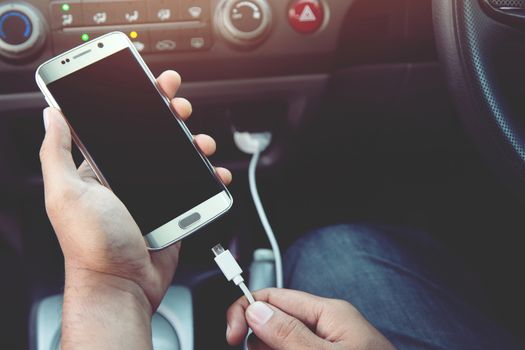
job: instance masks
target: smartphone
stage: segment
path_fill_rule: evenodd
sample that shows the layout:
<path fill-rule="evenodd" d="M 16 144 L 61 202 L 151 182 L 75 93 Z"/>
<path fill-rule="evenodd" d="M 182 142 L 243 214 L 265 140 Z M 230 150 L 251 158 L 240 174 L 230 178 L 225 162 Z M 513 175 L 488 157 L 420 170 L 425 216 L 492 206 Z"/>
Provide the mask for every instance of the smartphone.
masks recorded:
<path fill-rule="evenodd" d="M 233 204 L 232 196 L 218 177 L 209 161 L 196 147 L 192 135 L 171 105 L 169 98 L 162 93 L 153 75 L 127 36 L 120 32 L 113 32 L 81 45 L 42 64 L 36 71 L 36 80 L 49 105 L 60 110 L 71 128 L 73 140 L 101 183 L 113 191 L 126 206 L 141 229 L 148 246 L 152 250 L 162 249 L 190 235 L 227 212 Z M 134 184 L 130 179 L 130 175 L 139 173 L 150 179 L 151 186 Z M 150 190 L 162 182 L 162 191 Z"/>

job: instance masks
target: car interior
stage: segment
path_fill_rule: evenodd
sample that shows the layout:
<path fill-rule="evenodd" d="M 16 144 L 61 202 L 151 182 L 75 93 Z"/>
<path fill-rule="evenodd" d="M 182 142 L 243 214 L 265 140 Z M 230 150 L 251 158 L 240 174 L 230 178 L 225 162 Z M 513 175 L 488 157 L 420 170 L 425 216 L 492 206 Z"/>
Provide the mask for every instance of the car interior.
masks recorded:
<path fill-rule="evenodd" d="M 232 210 L 224 217 L 184 240 L 180 263 L 170 289 L 153 322 L 154 349 L 229 349 L 224 336 L 226 308 L 241 295 L 236 286 L 227 284 L 213 260 L 212 247 L 219 243 L 230 249 L 247 272 L 254 263 L 254 251 L 270 247 L 248 189 L 249 156 L 238 149 L 233 138 L 234 131 L 271 132 L 272 141 L 256 168 L 260 197 L 283 252 L 312 229 L 343 223 L 366 223 L 409 228 L 426 232 L 450 250 L 476 277 L 487 297 L 482 311 L 520 338 L 524 337 L 525 288 L 523 247 L 520 243 L 525 227 L 525 150 L 523 82 L 525 75 L 525 0 L 249 0 L 5 0 L 0 2 L 0 261 L 1 349 L 59 349 L 61 298 L 64 286 L 63 256 L 45 210 L 39 151 L 44 134 L 41 110 L 48 105 L 35 84 L 36 67 L 56 55 L 109 32 L 121 31 L 129 37 L 155 75 L 169 69 L 178 71 L 184 81 L 177 95 L 189 99 L 194 107 L 188 126 L 193 134 L 209 134 L 217 141 L 218 151 L 211 159 L 213 164 L 231 169 L 234 179 L 230 189 L 235 202 Z M 159 193 L 173 180 L 140 172 L 139 176 L 130 175 L 129 182 Z M 141 141 L 145 153 L 156 134 L 144 134 Z M 78 151 L 74 151 L 79 165 L 83 159 Z"/>

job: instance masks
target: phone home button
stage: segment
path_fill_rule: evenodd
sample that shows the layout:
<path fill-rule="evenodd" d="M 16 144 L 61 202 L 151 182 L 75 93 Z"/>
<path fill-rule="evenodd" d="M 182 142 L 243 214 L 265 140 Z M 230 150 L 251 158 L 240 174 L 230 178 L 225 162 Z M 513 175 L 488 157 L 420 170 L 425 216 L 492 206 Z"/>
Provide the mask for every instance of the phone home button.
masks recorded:
<path fill-rule="evenodd" d="M 179 221 L 179 227 L 183 229 L 187 229 L 187 228 L 201 219 L 201 215 L 197 212 L 195 212 L 184 218 Z"/>

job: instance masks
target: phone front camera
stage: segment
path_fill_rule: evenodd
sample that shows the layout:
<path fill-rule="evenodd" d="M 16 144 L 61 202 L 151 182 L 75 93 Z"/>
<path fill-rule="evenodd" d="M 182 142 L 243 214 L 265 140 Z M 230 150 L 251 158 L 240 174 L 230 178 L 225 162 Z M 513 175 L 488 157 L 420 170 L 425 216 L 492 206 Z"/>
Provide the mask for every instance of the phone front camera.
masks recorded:
<path fill-rule="evenodd" d="M 104 44 L 102 43 L 98 43 L 98 45 L 96 45 L 100 48 L 103 48 L 104 46 Z"/>

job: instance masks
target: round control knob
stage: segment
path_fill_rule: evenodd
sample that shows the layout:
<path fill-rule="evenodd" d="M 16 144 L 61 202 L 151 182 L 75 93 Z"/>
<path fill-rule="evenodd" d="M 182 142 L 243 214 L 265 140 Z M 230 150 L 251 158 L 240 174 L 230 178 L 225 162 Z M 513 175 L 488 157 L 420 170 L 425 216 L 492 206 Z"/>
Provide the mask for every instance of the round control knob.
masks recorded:
<path fill-rule="evenodd" d="M 271 29 L 272 21 L 272 12 L 267 0 L 223 0 L 216 11 L 216 22 L 217 31 L 230 43 L 240 48 L 251 48 L 260 44 L 266 39 Z"/>
<path fill-rule="evenodd" d="M 44 22 L 41 13 L 33 6 L 22 2 L 0 3 L 0 55 L 9 58 L 24 58 L 34 53 L 40 49 L 45 41 L 45 35 Z"/>

